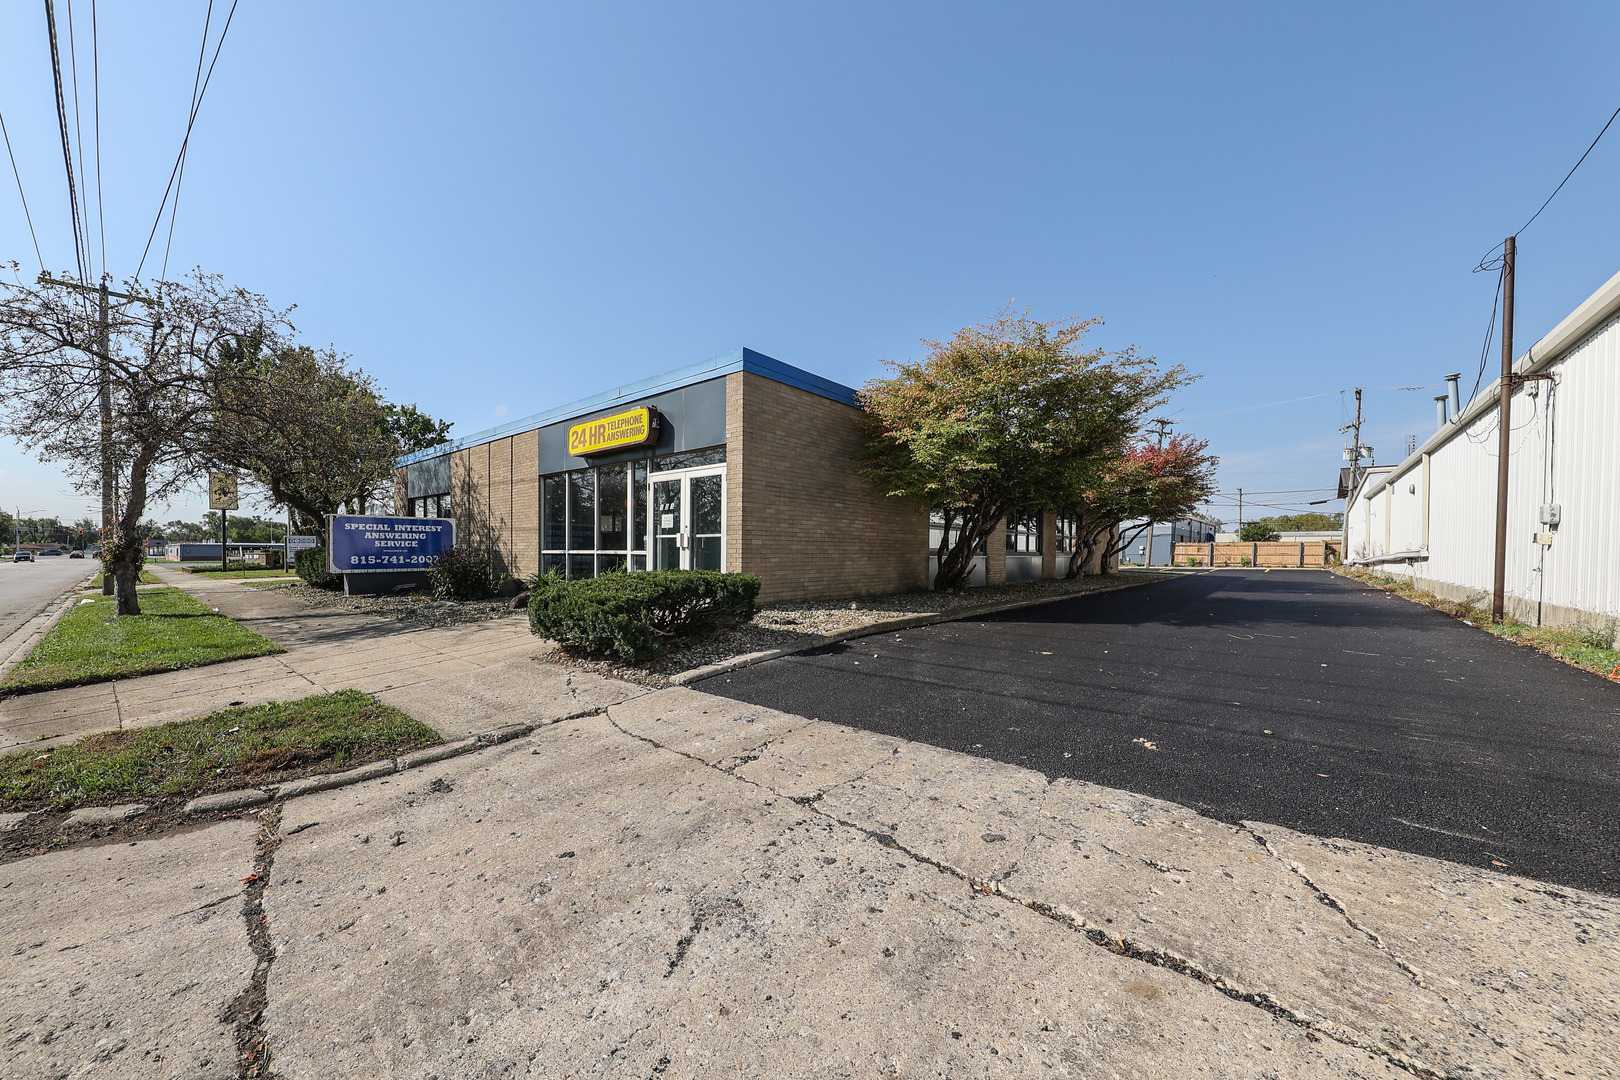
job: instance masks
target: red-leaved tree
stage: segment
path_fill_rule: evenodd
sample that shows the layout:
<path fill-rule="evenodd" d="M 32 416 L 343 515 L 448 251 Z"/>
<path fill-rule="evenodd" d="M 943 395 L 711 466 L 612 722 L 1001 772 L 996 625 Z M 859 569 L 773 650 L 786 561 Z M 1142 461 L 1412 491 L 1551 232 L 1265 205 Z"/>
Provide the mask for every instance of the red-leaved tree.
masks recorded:
<path fill-rule="evenodd" d="M 1077 577 L 1100 549 L 1102 572 L 1106 573 L 1123 540 L 1118 525 L 1129 520 L 1166 521 L 1190 512 L 1214 492 L 1217 458 L 1207 453 L 1208 441 L 1188 435 L 1176 435 L 1161 446 L 1150 444 L 1136 445 L 1118 457 L 1101 462 L 1080 489 L 1076 511 L 1079 550 L 1070 563 L 1068 577 Z"/>

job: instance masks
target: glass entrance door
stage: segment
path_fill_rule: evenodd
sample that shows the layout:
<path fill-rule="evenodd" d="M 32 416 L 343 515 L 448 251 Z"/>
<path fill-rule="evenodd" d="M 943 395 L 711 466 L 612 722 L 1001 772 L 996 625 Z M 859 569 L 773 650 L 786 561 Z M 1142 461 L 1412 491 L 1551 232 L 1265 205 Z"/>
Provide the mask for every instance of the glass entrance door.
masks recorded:
<path fill-rule="evenodd" d="M 653 568 L 661 570 L 724 570 L 724 475 L 722 470 L 655 474 L 651 479 L 652 503 L 651 538 L 654 557 Z"/>
<path fill-rule="evenodd" d="M 683 478 L 652 481 L 654 570 L 683 569 L 683 550 L 685 537 L 684 522 L 686 501 L 683 497 Z"/>

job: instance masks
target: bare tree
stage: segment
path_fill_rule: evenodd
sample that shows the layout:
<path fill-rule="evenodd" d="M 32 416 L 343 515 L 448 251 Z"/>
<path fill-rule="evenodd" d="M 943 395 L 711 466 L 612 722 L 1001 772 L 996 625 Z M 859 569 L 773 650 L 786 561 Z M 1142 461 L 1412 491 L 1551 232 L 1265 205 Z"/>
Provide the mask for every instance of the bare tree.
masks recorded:
<path fill-rule="evenodd" d="M 114 484 L 114 523 L 102 538 L 103 569 L 115 579 L 118 615 L 140 614 L 136 586 L 145 555 L 142 522 L 150 504 L 167 502 L 194 483 L 207 467 L 213 432 L 218 423 L 225 350 L 246 334 L 278 345 L 290 328 L 284 311 L 272 308 L 264 297 L 198 271 L 182 282 L 126 283 L 121 291 L 132 300 L 109 306 L 103 330 L 92 298 L 82 289 L 43 279 L 38 283 L 0 282 L 0 430 L 45 460 L 62 465 L 80 491 L 101 492 L 104 453 L 110 457 Z M 104 384 L 111 386 L 111 414 L 105 421 L 98 403 Z"/>

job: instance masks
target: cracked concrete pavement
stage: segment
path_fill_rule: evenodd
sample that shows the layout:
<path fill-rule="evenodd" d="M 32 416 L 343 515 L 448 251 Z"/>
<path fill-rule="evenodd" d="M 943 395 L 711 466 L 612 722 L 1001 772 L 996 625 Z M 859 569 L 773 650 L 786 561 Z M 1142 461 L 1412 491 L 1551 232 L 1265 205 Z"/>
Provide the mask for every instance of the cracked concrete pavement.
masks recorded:
<path fill-rule="evenodd" d="M 980 1076 L 1214 1077 L 1615 1077 L 1620 1028 L 1616 899 L 1256 823 L 1229 826 L 1168 803 L 679 688 L 631 696 L 494 748 L 356 786 L 297 798 L 247 818 L 118 847 L 69 849 L 0 867 L 0 943 L 25 959 L 0 976 L 7 1019 L 0 1073 L 7 1076 L 210 1076 L 222 1053 L 250 1050 L 220 1075 L 417 1077 Z"/>

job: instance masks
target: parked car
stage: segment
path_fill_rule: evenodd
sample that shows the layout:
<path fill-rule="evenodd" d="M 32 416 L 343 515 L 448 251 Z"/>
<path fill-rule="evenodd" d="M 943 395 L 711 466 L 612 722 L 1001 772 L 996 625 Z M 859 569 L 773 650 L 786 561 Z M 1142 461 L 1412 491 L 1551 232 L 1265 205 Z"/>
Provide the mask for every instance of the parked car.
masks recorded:
<path fill-rule="evenodd" d="M 38 552 L 39 556 L 55 556 L 59 557 L 63 555 L 62 551 L 58 549 L 45 549 Z"/>
<path fill-rule="evenodd" d="M 32 562 L 36 562 L 33 551 L 20 549 L 13 554 L 13 563 L 27 561 Z"/>
<path fill-rule="evenodd" d="M 85 558 L 85 552 L 81 550 L 75 550 L 70 552 L 68 556 L 71 559 L 81 559 Z"/>

